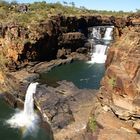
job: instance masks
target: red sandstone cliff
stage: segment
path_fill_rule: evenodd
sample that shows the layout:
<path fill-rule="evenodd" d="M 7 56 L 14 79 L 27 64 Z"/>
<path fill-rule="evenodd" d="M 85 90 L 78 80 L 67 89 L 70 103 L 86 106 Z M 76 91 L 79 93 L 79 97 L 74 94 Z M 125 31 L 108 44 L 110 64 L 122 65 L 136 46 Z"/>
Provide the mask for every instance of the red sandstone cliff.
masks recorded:
<path fill-rule="evenodd" d="M 115 41 L 108 51 L 108 55 L 106 63 L 106 72 L 101 82 L 101 86 L 100 91 L 97 97 L 97 101 L 95 105 L 91 117 L 90 121 L 89 119 L 88 130 L 93 132 L 86 135 L 87 139 L 108 140 L 112 139 L 119 140 L 136 140 L 140 139 L 140 110 L 140 40 L 139 35 L 140 37 L 139 27 L 132 27 L 123 29 L 123 35 Z M 93 123 L 96 127 L 93 131 Z"/>
<path fill-rule="evenodd" d="M 86 17 L 82 16 L 79 18 L 75 17 L 53 16 L 55 17 L 50 17 L 50 19 L 38 22 L 39 23 L 30 24 L 26 27 L 24 27 L 15 23 L 10 23 L 6 25 L 1 24 L 0 27 L 0 44 L 2 52 L 4 49 L 4 54 L 8 60 L 7 64 L 11 70 L 16 70 L 23 67 L 31 61 L 40 61 L 56 59 L 58 50 L 60 49 L 60 50 L 64 48 L 70 50 L 70 53 L 74 51 L 80 47 L 83 47 L 84 45 L 85 38 L 83 36 L 87 37 L 88 31 L 88 27 L 94 26 L 107 25 L 113 25 L 118 28 L 117 29 L 118 32 L 115 32 L 119 35 L 123 34 L 122 33 L 122 29 L 127 25 L 128 26 L 132 25 L 130 21 L 129 24 L 127 19 L 119 18 L 106 17 L 96 16 L 90 16 Z"/>

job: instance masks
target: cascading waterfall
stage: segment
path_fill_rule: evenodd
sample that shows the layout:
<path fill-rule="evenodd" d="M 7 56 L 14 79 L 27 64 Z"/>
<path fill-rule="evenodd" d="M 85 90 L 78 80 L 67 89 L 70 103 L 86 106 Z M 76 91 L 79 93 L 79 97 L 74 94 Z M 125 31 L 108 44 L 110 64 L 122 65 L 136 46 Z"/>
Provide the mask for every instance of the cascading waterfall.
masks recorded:
<path fill-rule="evenodd" d="M 36 90 L 36 86 L 38 85 L 37 81 L 36 83 L 31 83 L 28 88 L 26 92 L 24 107 L 24 110 L 23 111 L 19 111 L 13 116 L 8 120 L 7 121 L 8 125 L 9 123 L 11 127 L 16 128 L 22 128 L 23 134 L 25 135 L 29 132 L 33 132 L 37 130 L 37 126 L 39 118 L 35 112 L 34 111 L 34 105 L 33 98 L 33 94 L 35 94 Z"/>
<path fill-rule="evenodd" d="M 24 107 L 24 113 L 25 115 L 31 117 L 29 116 L 34 116 L 34 108 L 33 95 L 36 91 L 36 87 L 38 83 L 31 83 L 28 88 L 26 93 Z"/>
<path fill-rule="evenodd" d="M 107 51 L 108 45 L 112 39 L 112 34 L 113 26 L 107 27 L 99 26 L 101 27 L 93 27 L 91 35 L 91 39 L 89 41 L 91 44 L 91 61 L 90 59 L 89 63 L 105 63 L 107 55 L 106 57 L 106 53 Z M 104 29 L 106 29 L 103 37 L 102 38 L 101 31 L 102 27 Z"/>
<path fill-rule="evenodd" d="M 98 28 L 93 28 L 92 33 L 92 37 L 96 39 L 101 39 L 100 27 L 96 27 Z"/>
<path fill-rule="evenodd" d="M 98 44 L 96 45 L 95 46 L 95 51 L 92 55 L 91 58 L 91 62 L 94 63 L 105 63 L 106 59 L 106 57 L 107 57 L 105 53 L 107 48 L 107 46 L 105 45 Z"/>
<path fill-rule="evenodd" d="M 112 40 L 112 34 L 113 26 L 109 27 L 106 29 L 105 35 L 104 33 L 104 38 L 102 39 L 107 40 Z"/>

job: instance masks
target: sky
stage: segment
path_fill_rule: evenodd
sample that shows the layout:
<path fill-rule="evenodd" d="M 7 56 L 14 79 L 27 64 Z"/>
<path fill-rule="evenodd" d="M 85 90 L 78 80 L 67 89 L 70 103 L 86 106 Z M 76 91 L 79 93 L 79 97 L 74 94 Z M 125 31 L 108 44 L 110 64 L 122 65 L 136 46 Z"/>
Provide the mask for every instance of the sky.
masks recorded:
<path fill-rule="evenodd" d="M 140 0 L 15 0 L 15 1 L 23 3 L 29 3 L 37 1 L 39 2 L 42 1 L 46 1 L 48 3 L 60 2 L 63 3 L 63 1 L 68 2 L 66 3 L 74 2 L 77 7 L 83 6 L 89 9 L 98 10 L 105 10 L 120 11 L 120 10 L 125 11 L 135 11 L 136 9 L 140 9 Z M 11 0 L 6 0 L 9 1 L 13 1 Z"/>

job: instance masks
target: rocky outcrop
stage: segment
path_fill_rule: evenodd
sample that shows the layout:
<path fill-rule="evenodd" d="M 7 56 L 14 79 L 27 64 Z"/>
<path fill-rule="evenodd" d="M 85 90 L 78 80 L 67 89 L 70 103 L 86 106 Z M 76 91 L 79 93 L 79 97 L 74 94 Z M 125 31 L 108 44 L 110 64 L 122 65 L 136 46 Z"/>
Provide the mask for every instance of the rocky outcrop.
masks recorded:
<path fill-rule="evenodd" d="M 50 60 L 56 57 L 57 50 L 58 38 L 59 32 L 57 28 L 57 24 L 54 22 L 50 20 L 48 20 L 48 21 L 36 24 L 31 25 L 26 28 L 24 28 L 18 25 L 7 25 L 6 29 L 4 33 L 5 34 L 3 38 L 1 38 L 1 43 L 4 50 L 5 45 L 6 46 L 8 46 L 6 51 L 5 54 L 9 61 L 7 65 L 11 68 L 17 69 L 19 65 L 20 67 L 24 62 L 24 65 L 28 63 L 29 61 L 46 60 Z"/>
<path fill-rule="evenodd" d="M 109 53 L 106 65 L 107 67 L 106 75 L 105 76 L 102 81 L 102 85 L 107 89 L 109 86 L 110 92 L 111 94 L 112 90 L 115 94 L 111 97 L 113 101 L 117 106 L 117 101 L 121 101 L 121 100 L 125 101 L 125 99 L 127 100 L 126 102 L 132 103 L 131 110 L 130 108 L 131 111 L 137 113 L 135 114 L 140 114 L 136 111 L 138 108 L 132 107 L 134 102 L 134 100 L 139 98 L 139 92 L 140 94 L 139 87 L 139 82 L 138 78 L 140 75 L 139 76 L 140 60 L 140 52 L 139 45 L 140 41 L 138 37 L 139 35 L 139 31 L 136 29 L 131 29 L 131 31 L 127 32 L 127 35 L 122 36 L 110 50 Z M 121 96 L 120 100 L 116 98 L 120 96 Z M 126 106 L 127 109 L 129 107 L 125 105 L 123 106 L 122 104 L 122 107 Z"/>
<path fill-rule="evenodd" d="M 119 119 L 110 108 L 108 105 L 103 104 L 97 100 L 97 101 L 94 105 L 94 106 L 91 117 L 90 117 L 87 128 L 89 130 L 86 132 L 85 139 L 88 140 L 92 140 L 90 139 L 99 140 L 108 140 L 116 138 L 114 139 L 118 140 L 132 140 L 130 139 L 138 140 L 140 137 L 140 135 L 136 133 L 138 132 L 132 127 L 132 122 L 130 121 L 126 122 L 125 123 L 123 119 Z"/>
<path fill-rule="evenodd" d="M 129 21 L 131 21 L 132 25 L 137 25 L 135 26 L 140 25 L 140 16 L 139 12 L 137 13 L 131 14 L 128 18 Z"/>
<path fill-rule="evenodd" d="M 68 55 L 69 56 L 70 56 L 72 52 L 76 52 L 80 48 L 85 48 L 85 50 L 89 49 L 84 47 L 86 40 L 85 36 L 83 36 L 85 35 L 79 32 L 70 32 L 68 33 L 63 33 L 61 37 L 59 38 L 59 42 L 58 46 L 59 44 L 59 49 L 57 53 L 57 58 L 59 58 L 66 59 Z"/>
<path fill-rule="evenodd" d="M 0 42 L 1 48 L 3 51 L 5 55 L 8 60 L 7 65 L 10 69 L 11 70 L 16 70 L 25 66 L 30 62 L 39 61 L 49 61 L 57 58 L 61 58 L 65 59 L 67 54 L 69 54 L 73 52 L 82 47 L 87 47 L 83 45 L 86 43 L 86 38 L 88 35 L 88 27 L 104 25 L 113 25 L 117 28 L 116 33 L 118 30 L 118 35 L 119 37 L 122 33 L 122 29 L 126 26 L 126 23 L 128 27 L 130 25 L 127 19 L 119 18 L 95 16 L 88 16 L 86 17 L 82 16 L 78 18 L 76 17 L 54 16 L 46 20 L 38 22 L 39 23 L 32 23 L 25 27 L 22 26 L 15 23 L 10 23 L 6 25 L 1 24 L 0 27 Z M 7 46 L 9 47 L 4 47 Z"/>
<path fill-rule="evenodd" d="M 82 134 L 86 127 L 87 122 L 89 115 L 88 115 L 90 112 L 92 108 L 92 104 L 94 103 L 95 94 L 96 90 L 81 90 L 76 87 L 70 82 L 63 81 L 58 83 L 59 86 L 55 88 L 51 87 L 47 87 L 44 85 L 40 85 L 37 91 L 37 93 L 35 97 L 36 104 L 41 113 L 42 114 L 45 121 L 48 120 L 50 123 L 53 130 L 55 139 L 57 140 L 72 139 L 77 136 L 81 134 Z"/>

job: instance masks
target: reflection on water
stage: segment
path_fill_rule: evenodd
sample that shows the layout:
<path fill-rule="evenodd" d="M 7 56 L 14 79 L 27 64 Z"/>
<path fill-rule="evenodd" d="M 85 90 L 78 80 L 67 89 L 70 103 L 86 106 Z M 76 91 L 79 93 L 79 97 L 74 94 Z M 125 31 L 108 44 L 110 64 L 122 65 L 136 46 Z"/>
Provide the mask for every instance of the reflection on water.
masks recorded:
<path fill-rule="evenodd" d="M 75 61 L 75 62 L 57 67 L 51 70 L 50 72 L 46 73 L 42 73 L 40 76 L 40 82 L 45 83 L 47 83 L 47 85 L 54 86 L 58 85 L 56 83 L 56 82 L 61 80 L 65 80 L 73 82 L 76 86 L 82 89 L 84 88 L 93 89 L 98 89 L 100 86 L 100 81 L 104 74 L 105 69 L 104 64 L 99 64 L 93 63 L 95 64 L 90 64 L 86 62 L 82 61 Z"/>

